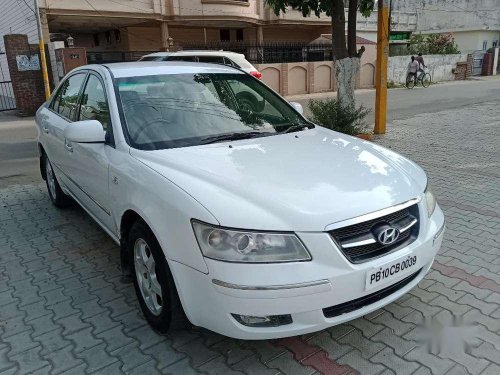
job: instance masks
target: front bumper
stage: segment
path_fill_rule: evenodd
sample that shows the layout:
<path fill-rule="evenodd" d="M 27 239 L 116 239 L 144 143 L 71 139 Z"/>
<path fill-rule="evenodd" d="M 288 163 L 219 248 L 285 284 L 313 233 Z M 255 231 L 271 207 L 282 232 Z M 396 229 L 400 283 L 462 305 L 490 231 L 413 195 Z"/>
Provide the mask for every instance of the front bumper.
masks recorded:
<path fill-rule="evenodd" d="M 441 208 L 437 207 L 434 213 L 429 219 L 422 220 L 419 238 L 405 248 L 365 263 L 355 264 L 348 262 L 327 233 L 297 233 L 313 255 L 313 260 L 308 262 L 271 264 L 247 264 L 229 263 L 206 259 L 210 274 L 204 274 L 175 261 L 170 264 L 185 312 L 192 323 L 230 337 L 253 340 L 277 338 L 298 335 L 321 330 L 356 318 L 378 309 L 396 300 L 418 284 L 429 270 L 442 242 L 444 218 Z M 405 274 L 373 289 L 365 291 L 366 272 L 409 255 L 418 257 L 418 265 L 413 272 L 420 271 L 410 282 L 406 283 L 399 289 L 381 299 L 353 311 L 330 318 L 325 317 L 323 309 L 348 302 L 374 293 L 400 281 L 410 275 Z M 232 314 L 259 316 L 291 314 L 293 323 L 274 327 L 250 327 L 240 324 L 233 318 Z"/>

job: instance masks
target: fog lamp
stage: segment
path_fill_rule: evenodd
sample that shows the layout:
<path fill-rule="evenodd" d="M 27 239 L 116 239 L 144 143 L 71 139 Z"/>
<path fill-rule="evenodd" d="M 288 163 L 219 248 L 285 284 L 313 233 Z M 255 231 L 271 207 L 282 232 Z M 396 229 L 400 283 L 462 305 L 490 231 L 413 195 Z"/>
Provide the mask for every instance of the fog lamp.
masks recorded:
<path fill-rule="evenodd" d="M 250 316 L 246 315 L 232 314 L 233 317 L 241 324 L 250 327 L 275 327 L 283 325 L 291 324 L 293 322 L 292 318 L 290 314 L 281 315 L 259 316 Z"/>

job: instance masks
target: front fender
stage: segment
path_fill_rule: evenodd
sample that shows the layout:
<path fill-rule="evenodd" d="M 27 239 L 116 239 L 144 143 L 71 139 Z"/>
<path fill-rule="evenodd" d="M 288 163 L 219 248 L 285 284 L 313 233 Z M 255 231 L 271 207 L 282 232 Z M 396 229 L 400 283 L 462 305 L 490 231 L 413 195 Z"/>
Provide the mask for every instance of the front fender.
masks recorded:
<path fill-rule="evenodd" d="M 120 236 L 121 219 L 127 210 L 133 210 L 148 224 L 161 246 L 167 260 L 179 262 L 204 273 L 208 273 L 208 269 L 198 245 L 191 224 L 191 219 L 194 218 L 218 225 L 217 220 L 199 203 L 188 194 L 170 181 L 134 158 L 127 154 L 127 162 L 121 163 L 111 163 L 115 166 L 110 168 L 110 181 L 116 181 L 116 183 L 110 183 L 110 197 L 114 204 L 113 213 L 117 230 Z"/>

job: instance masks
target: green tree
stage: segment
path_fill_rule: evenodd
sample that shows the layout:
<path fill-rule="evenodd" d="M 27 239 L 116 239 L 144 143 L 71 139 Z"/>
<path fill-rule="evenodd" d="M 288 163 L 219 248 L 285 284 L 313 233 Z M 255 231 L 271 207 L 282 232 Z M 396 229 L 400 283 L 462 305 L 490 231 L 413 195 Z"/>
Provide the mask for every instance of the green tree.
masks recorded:
<path fill-rule="evenodd" d="M 354 108 L 355 106 L 354 90 L 356 78 L 359 72 L 360 58 L 364 51 L 364 47 L 357 51 L 356 42 L 356 34 L 357 14 L 359 10 L 363 16 L 368 17 L 374 9 L 375 0 L 265 0 L 265 3 L 271 7 L 278 16 L 281 12 L 285 13 L 290 7 L 301 12 L 304 17 L 309 17 L 313 14 L 318 17 L 323 13 L 331 18 L 332 40 L 332 46 L 335 63 L 335 73 L 338 90 L 337 89 L 338 100 L 344 105 Z M 347 42 L 345 34 L 345 7 L 348 3 L 348 15 Z"/>

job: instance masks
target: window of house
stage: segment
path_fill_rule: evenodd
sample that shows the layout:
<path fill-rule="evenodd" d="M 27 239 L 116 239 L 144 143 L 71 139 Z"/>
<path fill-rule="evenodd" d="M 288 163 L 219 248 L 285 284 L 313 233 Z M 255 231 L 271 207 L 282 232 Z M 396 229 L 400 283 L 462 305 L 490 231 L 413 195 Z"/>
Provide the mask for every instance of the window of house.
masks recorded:
<path fill-rule="evenodd" d="M 230 30 L 228 29 L 221 29 L 220 32 L 220 41 L 230 41 Z"/>
<path fill-rule="evenodd" d="M 83 93 L 80 107 L 79 120 L 98 120 L 102 124 L 105 131 L 108 129 L 109 123 L 109 110 L 104 89 L 102 83 L 95 75 L 91 74 L 88 80 Z"/>
<path fill-rule="evenodd" d="M 493 47 L 497 47 L 497 45 L 498 41 L 496 40 L 495 39 L 492 43 L 492 47 L 495 48 Z"/>
<path fill-rule="evenodd" d="M 114 31 L 115 41 L 118 43 L 122 42 L 121 41 L 121 34 L 120 30 L 116 29 Z"/>
<path fill-rule="evenodd" d="M 77 113 L 79 98 L 79 93 L 85 77 L 85 73 L 79 73 L 71 76 L 62 84 L 53 101 L 51 104 L 51 108 L 62 116 L 71 121 L 75 121 Z"/>
<path fill-rule="evenodd" d="M 106 31 L 105 34 L 106 42 L 108 45 L 111 44 L 111 35 L 110 31 Z"/>
<path fill-rule="evenodd" d="M 243 29 L 237 29 L 236 32 L 236 40 L 239 41 L 243 41 Z"/>
<path fill-rule="evenodd" d="M 99 46 L 99 34 L 94 34 L 93 37 L 94 44 L 95 46 Z"/>
<path fill-rule="evenodd" d="M 485 51 L 487 50 L 487 46 L 488 42 L 485 40 L 484 42 L 483 40 L 483 44 L 482 48 L 484 52 Z"/>

